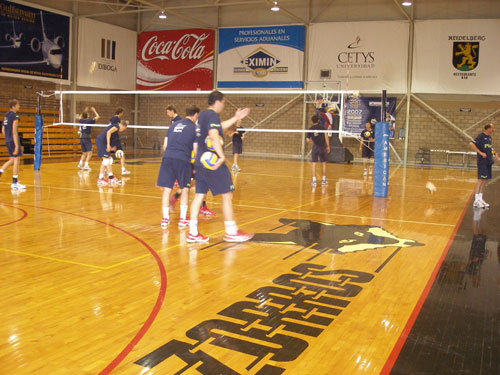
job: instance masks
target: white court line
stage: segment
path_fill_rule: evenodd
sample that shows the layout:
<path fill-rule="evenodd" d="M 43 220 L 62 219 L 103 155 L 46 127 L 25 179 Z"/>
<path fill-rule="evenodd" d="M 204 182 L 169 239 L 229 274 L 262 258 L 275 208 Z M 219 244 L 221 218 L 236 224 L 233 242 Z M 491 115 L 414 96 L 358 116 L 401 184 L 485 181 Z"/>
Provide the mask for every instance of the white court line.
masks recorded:
<path fill-rule="evenodd" d="M 308 213 L 312 214 L 334 216 L 356 218 L 361 219 L 378 220 L 396 222 L 437 226 L 455 227 L 455 224 L 449 224 L 426 222 L 413 221 L 409 220 L 381 218 L 342 214 L 307 211 L 295 209 L 297 210 L 288 210 L 292 212 Z M 102 193 L 98 190 L 88 189 L 72 188 L 37 185 L 25 185 L 28 186 L 43 188 L 87 192 L 98 193 Z M 283 208 L 278 208 L 258 206 L 233 203 L 233 206 L 238 207 L 272 210 L 280 211 L 287 210 Z M 155 199 L 161 199 L 161 196 L 155 196 L 136 194 L 125 193 L 113 191 L 113 194 L 136 197 Z M 211 204 L 221 205 L 221 203 L 212 201 Z M 0 182 L 0 184 L 11 184 L 4 182 Z"/>

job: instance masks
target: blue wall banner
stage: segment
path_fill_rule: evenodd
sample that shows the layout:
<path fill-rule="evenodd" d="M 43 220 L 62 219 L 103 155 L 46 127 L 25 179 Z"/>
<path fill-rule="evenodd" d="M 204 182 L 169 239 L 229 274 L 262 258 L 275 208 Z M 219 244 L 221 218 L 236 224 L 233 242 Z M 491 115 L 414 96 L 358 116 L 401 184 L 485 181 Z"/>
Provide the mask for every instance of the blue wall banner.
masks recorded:
<path fill-rule="evenodd" d="M 373 194 L 376 197 L 386 197 L 388 192 L 389 166 L 389 122 L 376 122 L 375 143 L 374 175 Z"/>
<path fill-rule="evenodd" d="M 71 16 L 64 13 L 52 11 L 36 5 L 30 6 L 24 4 L 4 0 L 0 0 L 0 74 L 42 80 L 69 81 L 70 60 Z"/>
<path fill-rule="evenodd" d="M 217 69 L 217 88 L 303 88 L 303 67 L 305 40 L 305 26 L 270 26 L 268 27 L 225 28 L 219 29 L 219 45 Z"/>
<path fill-rule="evenodd" d="M 395 129 L 396 123 L 395 119 L 396 113 L 396 97 L 387 98 L 386 104 L 387 118 L 381 119 L 381 97 L 364 97 L 352 96 L 347 99 L 345 110 L 343 131 L 352 133 L 351 137 L 359 137 L 362 130 L 364 130 L 366 122 L 370 122 L 374 124 L 381 121 L 387 121 L 389 124 L 389 133 L 391 139 L 395 137 Z M 342 135 L 345 137 L 349 137 L 349 135 Z M 376 128 L 373 124 L 372 128 Z"/>

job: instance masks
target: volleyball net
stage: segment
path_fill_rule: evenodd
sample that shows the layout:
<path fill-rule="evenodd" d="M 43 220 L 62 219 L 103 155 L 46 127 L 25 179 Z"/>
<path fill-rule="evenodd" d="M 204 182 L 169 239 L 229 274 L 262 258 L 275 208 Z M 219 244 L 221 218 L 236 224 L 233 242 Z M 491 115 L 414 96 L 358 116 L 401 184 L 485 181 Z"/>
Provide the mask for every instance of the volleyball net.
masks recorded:
<path fill-rule="evenodd" d="M 315 114 L 328 128 L 328 137 L 338 139 L 335 143 L 340 146 L 345 138 L 359 139 L 360 129 L 345 128 L 346 109 L 349 102 L 359 99 L 360 95 L 358 91 L 345 91 L 316 86 L 312 89 L 300 90 L 219 90 L 225 95 L 225 109 L 220 115 L 222 121 L 232 117 L 237 108 L 250 108 L 250 114 L 242 121 L 241 126 L 245 134 L 244 154 L 251 156 L 269 156 L 299 158 L 307 156 L 310 148 L 305 141 L 306 133 L 317 132 L 308 130 L 312 124 L 312 118 Z M 208 91 L 94 91 L 55 91 L 53 95 L 58 104 L 59 115 L 57 121 L 44 123 L 44 151 L 54 154 L 63 149 L 64 137 L 72 133 L 74 139 L 70 142 L 77 153 L 79 144 L 78 131 L 80 126 L 79 119 L 84 108 L 94 107 L 99 116 L 92 130 L 93 139 L 106 127 L 118 108 L 123 108 L 124 112 L 122 119 L 129 121 L 129 126 L 121 136 L 126 151 L 160 151 L 169 125 L 172 119 L 167 116 L 167 107 L 172 106 L 181 117 L 185 117 L 185 108 L 195 105 L 202 110 L 207 108 Z M 225 151 L 231 153 L 231 136 L 225 136 Z M 365 121 L 359 116 L 359 123 Z"/>

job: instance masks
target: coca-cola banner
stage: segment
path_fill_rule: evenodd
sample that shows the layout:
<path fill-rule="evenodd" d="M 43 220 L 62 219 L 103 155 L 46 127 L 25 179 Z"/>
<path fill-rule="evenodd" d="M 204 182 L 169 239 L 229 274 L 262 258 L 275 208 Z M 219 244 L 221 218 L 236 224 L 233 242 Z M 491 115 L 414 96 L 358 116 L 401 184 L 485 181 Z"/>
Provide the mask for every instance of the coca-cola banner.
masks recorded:
<path fill-rule="evenodd" d="M 137 54 L 137 90 L 212 90 L 214 47 L 214 31 L 209 29 L 185 29 L 183 30 L 175 30 L 146 32 L 139 34 Z"/>
<path fill-rule="evenodd" d="M 219 49 L 217 75 L 217 86 L 221 88 L 302 88 L 303 82 L 303 73 L 305 34 L 305 26 L 271 26 L 267 27 L 225 28 L 219 29 Z"/>
<path fill-rule="evenodd" d="M 81 86 L 109 89 L 116 89 L 133 90 L 135 85 L 136 67 L 135 56 L 137 33 L 127 29 L 82 17 L 79 21 L 78 36 L 78 57 L 77 84 Z"/>

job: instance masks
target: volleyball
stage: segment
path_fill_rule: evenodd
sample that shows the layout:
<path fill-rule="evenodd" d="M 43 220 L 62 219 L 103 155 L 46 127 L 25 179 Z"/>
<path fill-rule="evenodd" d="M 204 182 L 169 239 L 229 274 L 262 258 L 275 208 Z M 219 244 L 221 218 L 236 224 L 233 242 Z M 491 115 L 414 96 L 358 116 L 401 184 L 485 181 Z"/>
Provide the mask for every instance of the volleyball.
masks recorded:
<path fill-rule="evenodd" d="M 371 134 L 371 132 L 369 131 L 365 131 L 364 133 L 364 137 L 367 138 L 369 138 Z"/>
<path fill-rule="evenodd" d="M 191 154 L 190 163 L 193 164 L 195 163 L 195 157 L 194 150 L 192 150 Z"/>
<path fill-rule="evenodd" d="M 435 185 L 431 182 L 430 181 L 426 183 L 426 189 L 430 192 L 428 193 L 434 194 L 436 191 L 437 190 L 435 186 Z"/>
<path fill-rule="evenodd" d="M 205 140 L 206 145 L 209 151 L 215 151 L 214 147 L 213 147 L 211 138 L 209 137 L 208 136 Z M 223 139 L 220 139 L 221 147 L 223 144 Z"/>
<path fill-rule="evenodd" d="M 210 170 L 214 170 L 214 167 L 218 159 L 218 156 L 214 153 L 209 151 L 202 153 L 200 160 L 203 166 L 206 168 Z"/>
<path fill-rule="evenodd" d="M 123 157 L 124 153 L 122 150 L 117 150 L 115 153 L 115 155 L 117 159 L 121 159 Z"/>

